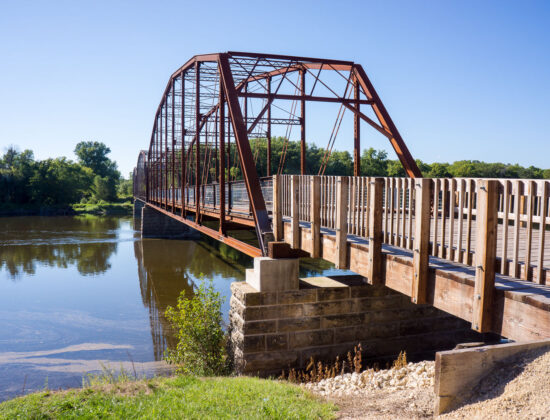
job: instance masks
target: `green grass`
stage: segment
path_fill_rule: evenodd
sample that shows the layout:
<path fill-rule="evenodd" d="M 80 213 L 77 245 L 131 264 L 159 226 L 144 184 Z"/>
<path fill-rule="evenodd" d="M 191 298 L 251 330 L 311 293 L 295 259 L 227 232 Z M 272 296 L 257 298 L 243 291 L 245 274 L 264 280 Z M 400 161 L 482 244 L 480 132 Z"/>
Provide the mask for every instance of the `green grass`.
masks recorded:
<path fill-rule="evenodd" d="M 6 419 L 193 419 L 330 419 L 335 417 L 335 406 L 319 400 L 296 386 L 285 382 L 244 377 L 230 378 L 199 378 L 187 376 L 118 382 L 113 384 L 94 385 L 81 389 L 55 392 L 45 391 L 17 398 L 0 404 L 0 419 Z"/>
<path fill-rule="evenodd" d="M 85 203 L 80 203 L 71 205 L 72 209 L 78 214 L 110 215 L 125 215 L 132 214 L 133 206 L 129 200 L 124 202 L 108 202 L 100 202 L 95 204 Z"/>

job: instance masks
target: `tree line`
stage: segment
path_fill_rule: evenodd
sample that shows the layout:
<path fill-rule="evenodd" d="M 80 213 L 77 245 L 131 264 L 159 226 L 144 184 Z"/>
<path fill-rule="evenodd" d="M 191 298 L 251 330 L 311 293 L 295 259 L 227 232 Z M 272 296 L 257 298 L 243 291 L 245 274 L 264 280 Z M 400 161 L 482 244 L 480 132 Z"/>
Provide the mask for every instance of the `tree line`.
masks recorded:
<path fill-rule="evenodd" d="M 116 200 L 118 196 L 128 196 L 132 194 L 132 180 L 123 178 L 117 168 L 117 164 L 108 157 L 111 150 L 104 143 L 93 141 L 82 141 L 77 144 L 74 151 L 77 158 L 76 162 L 64 157 L 36 160 L 31 150 L 18 151 L 15 147 L 9 147 L 0 159 L 0 203 L 31 204 L 50 206 Z M 450 163 L 441 162 L 427 163 L 420 160 L 415 160 L 424 177 L 432 178 L 455 177 L 550 179 L 550 169 L 543 169 L 532 166 L 524 167 L 518 164 L 491 163 L 475 160 L 463 160 Z M 310 142 L 306 147 L 306 165 L 308 174 L 317 174 L 326 161 L 325 175 L 353 176 L 353 156 L 347 151 L 332 151 L 328 160 L 326 150 Z M 296 174 L 300 173 L 300 141 L 288 141 L 282 137 L 272 138 L 271 173 Z M 369 148 L 362 151 L 360 166 L 362 176 L 398 177 L 405 176 L 405 172 L 399 160 L 389 159 L 386 151 Z M 267 139 L 250 139 L 251 146 L 259 176 L 267 176 Z M 228 172 L 229 179 L 241 179 L 242 173 L 237 159 L 238 155 L 234 142 L 232 142 Z M 211 180 L 216 179 L 215 151 L 208 149 L 211 145 L 200 151 L 212 159 L 209 169 Z"/>
<path fill-rule="evenodd" d="M 115 201 L 119 195 L 131 195 L 131 181 L 123 179 L 117 168 L 117 164 L 108 157 L 110 150 L 104 143 L 92 141 L 82 141 L 77 144 L 74 151 L 77 157 L 77 163 L 65 157 L 51 158 L 43 160 L 35 160 L 33 151 L 29 150 L 19 151 L 13 146 L 9 147 L 0 159 L 0 203 L 25 204 L 33 204 L 43 206 L 54 206 L 88 202 L 93 203 L 101 201 Z"/>
<path fill-rule="evenodd" d="M 439 162 L 427 163 L 417 159 L 416 162 L 424 177 L 434 178 L 457 177 L 499 178 L 550 179 L 550 169 L 543 169 L 532 166 L 524 167 L 518 164 L 500 163 L 489 163 L 477 160 L 462 160 L 451 163 Z M 407 176 L 399 160 L 391 160 L 386 151 L 369 148 L 362 151 L 360 162 L 361 176 L 400 177 Z M 283 137 L 272 138 L 272 155 L 271 162 L 272 174 L 276 174 L 280 167 L 283 174 L 300 174 L 300 141 L 285 141 Z M 331 153 L 324 172 L 325 175 L 334 175 L 349 176 L 353 175 L 353 156 L 349 151 L 335 151 Z M 306 145 L 306 174 L 318 174 L 324 158 L 326 150 L 311 143 Z M 250 142 L 259 176 L 267 175 L 267 139 L 252 139 Z M 232 165 L 231 172 L 233 178 L 239 178 L 241 174 L 240 169 Z M 232 143 L 232 161 L 237 157 L 236 149 Z M 286 146 L 287 151 L 283 166 L 281 155 Z"/>

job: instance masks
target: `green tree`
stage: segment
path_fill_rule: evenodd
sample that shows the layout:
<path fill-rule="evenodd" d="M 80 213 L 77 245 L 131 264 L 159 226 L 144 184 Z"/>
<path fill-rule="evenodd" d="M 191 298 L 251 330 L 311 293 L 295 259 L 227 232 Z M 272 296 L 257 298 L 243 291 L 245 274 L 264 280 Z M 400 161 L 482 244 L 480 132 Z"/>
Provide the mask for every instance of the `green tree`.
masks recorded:
<path fill-rule="evenodd" d="M 34 173 L 29 181 L 30 190 L 33 202 L 46 205 L 56 205 L 71 204 L 80 201 L 83 196 L 88 192 L 92 184 L 93 174 L 91 170 L 62 157 L 63 158 L 49 159 L 41 161 L 36 164 Z"/>
<path fill-rule="evenodd" d="M 16 147 L 10 146 L 0 160 L 0 201 L 16 203 L 25 203 L 30 201 L 29 180 L 33 174 L 35 165 L 33 151 L 27 150 L 19 153 Z"/>
<path fill-rule="evenodd" d="M 91 169 L 95 175 L 99 175 L 101 177 L 106 177 L 113 178 L 118 181 L 120 177 L 120 173 L 118 172 L 116 162 L 110 160 L 107 156 L 111 151 L 104 143 L 92 141 L 81 141 L 76 146 L 74 152 L 78 158 L 79 163 Z"/>
<path fill-rule="evenodd" d="M 449 164 L 447 163 L 440 163 L 436 162 L 431 165 L 430 164 L 430 169 L 426 176 L 430 178 L 444 178 L 451 177 L 451 175 L 449 171 Z"/>
<path fill-rule="evenodd" d="M 118 194 L 123 197 L 130 196 L 133 194 L 133 173 L 130 173 L 128 179 L 126 179 L 122 178 L 119 183 L 118 186 Z"/>
<path fill-rule="evenodd" d="M 96 200 L 111 201 L 115 200 L 117 196 L 117 183 L 115 179 L 111 177 L 103 177 L 96 175 L 93 182 L 93 196 Z"/>
<path fill-rule="evenodd" d="M 378 151 L 371 147 L 370 149 L 364 150 L 361 159 L 361 174 L 364 176 L 378 176 L 380 177 L 387 176 L 387 170 L 388 164 L 387 153 L 383 150 L 378 150 Z"/>

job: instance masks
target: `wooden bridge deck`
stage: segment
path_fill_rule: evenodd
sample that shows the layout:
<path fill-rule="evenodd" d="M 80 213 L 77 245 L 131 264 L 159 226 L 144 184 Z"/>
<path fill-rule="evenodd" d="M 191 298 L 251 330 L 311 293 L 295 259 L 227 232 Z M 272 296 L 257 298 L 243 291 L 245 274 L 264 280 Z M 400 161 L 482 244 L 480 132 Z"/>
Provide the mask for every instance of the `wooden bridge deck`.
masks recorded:
<path fill-rule="evenodd" d="M 409 296 L 418 303 L 427 303 L 473 323 L 472 327 L 479 331 L 491 331 L 515 340 L 523 340 L 550 337 L 550 244 L 549 181 L 535 180 L 494 180 L 489 184 L 482 180 L 464 179 L 440 180 L 415 180 L 404 178 L 386 178 L 375 182 L 374 178 L 346 177 L 275 176 L 272 181 L 263 179 L 262 191 L 273 222 L 275 238 L 311 255 L 333 262 L 337 267 L 346 268 Z M 235 183 L 231 192 L 226 197 L 225 220 L 237 225 L 254 226 L 243 184 Z M 214 219 L 219 217 L 219 190 L 216 185 L 205 185 L 201 197 L 200 215 Z M 181 195 L 168 191 L 149 202 L 163 211 L 177 215 L 182 213 Z M 196 210 L 191 188 L 184 192 L 184 209 L 190 215 Z M 492 195 L 485 189 L 491 185 Z"/>

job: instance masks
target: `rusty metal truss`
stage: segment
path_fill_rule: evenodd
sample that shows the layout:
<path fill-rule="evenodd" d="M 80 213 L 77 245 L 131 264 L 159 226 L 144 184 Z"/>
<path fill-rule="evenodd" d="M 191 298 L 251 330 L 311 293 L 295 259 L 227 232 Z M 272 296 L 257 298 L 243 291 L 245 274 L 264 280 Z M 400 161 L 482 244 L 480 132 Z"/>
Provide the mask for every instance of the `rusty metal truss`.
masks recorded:
<path fill-rule="evenodd" d="M 306 104 L 310 102 L 335 103 L 340 108 L 327 151 L 327 161 L 339 128 L 338 117 L 346 111 L 353 113 L 354 135 L 354 175 L 360 175 L 360 122 L 363 121 L 388 139 L 409 177 L 421 177 L 420 172 L 396 127 L 361 65 L 348 61 L 241 52 L 228 52 L 195 56 L 171 75 L 156 112 L 148 151 L 141 154 L 134 178 L 145 182 L 145 187 L 137 190 L 138 195 L 144 195 L 147 202 L 171 214 L 207 234 L 223 241 L 230 241 L 232 245 L 251 255 L 258 252 L 250 250 L 250 246 L 227 236 L 228 226 L 251 218 L 257 234 L 260 254 L 266 255 L 268 242 L 273 240 L 272 227 L 262 189 L 266 187 L 257 171 L 253 152 L 249 140 L 254 137 L 267 139 L 267 173 L 260 175 L 271 176 L 271 139 L 274 126 L 300 126 L 300 159 L 301 175 L 306 174 Z M 238 212 L 230 211 L 234 198 L 233 190 L 241 186 L 247 197 L 246 217 L 239 219 Z M 239 166 L 243 178 L 238 185 L 228 179 L 228 169 Z M 205 216 L 218 220 L 218 230 L 208 227 L 202 223 Z M 212 187 L 213 195 L 206 190 L 207 185 Z M 214 197 L 214 206 L 206 198 L 210 200 Z"/>

